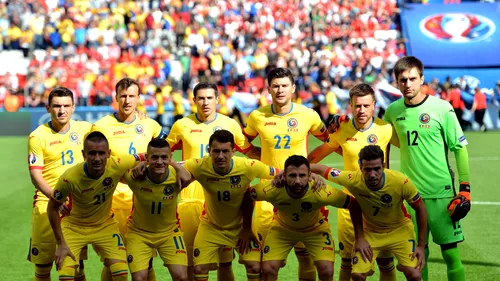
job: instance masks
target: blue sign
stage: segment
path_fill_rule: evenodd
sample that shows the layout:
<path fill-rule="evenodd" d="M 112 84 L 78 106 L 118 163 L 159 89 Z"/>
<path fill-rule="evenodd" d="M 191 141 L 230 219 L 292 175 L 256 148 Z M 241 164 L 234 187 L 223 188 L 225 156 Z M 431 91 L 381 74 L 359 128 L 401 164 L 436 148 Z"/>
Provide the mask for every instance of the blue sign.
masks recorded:
<path fill-rule="evenodd" d="M 500 66 L 500 56 L 498 52 L 500 48 L 500 17 L 498 12 L 500 8 L 500 3 L 474 3 L 463 3 L 459 5 L 434 4 L 430 5 L 408 4 L 409 9 L 403 9 L 402 17 L 404 37 L 408 38 L 408 54 L 418 57 L 426 67 L 489 67 Z"/>
<path fill-rule="evenodd" d="M 478 69 L 470 68 L 462 68 L 460 69 L 424 69 L 424 77 L 426 82 L 430 82 L 434 78 L 438 78 L 441 83 L 445 81 L 448 76 L 451 78 L 452 83 L 459 83 L 462 76 L 465 81 L 473 91 L 477 87 L 484 89 L 494 90 L 496 85 L 497 81 L 500 81 L 500 68 L 476 68 Z"/>

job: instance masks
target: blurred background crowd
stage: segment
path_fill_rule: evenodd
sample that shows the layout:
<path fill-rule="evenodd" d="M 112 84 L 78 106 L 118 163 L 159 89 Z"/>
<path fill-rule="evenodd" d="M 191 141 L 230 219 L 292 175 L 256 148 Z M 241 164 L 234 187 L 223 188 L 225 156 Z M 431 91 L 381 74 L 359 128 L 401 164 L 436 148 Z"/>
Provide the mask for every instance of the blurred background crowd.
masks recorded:
<path fill-rule="evenodd" d="M 58 84 L 74 91 L 78 105 L 113 105 L 114 83 L 126 76 L 140 81 L 143 95 L 142 106 L 161 106 L 169 101 L 178 104 L 190 97 L 193 84 L 205 80 L 216 82 L 226 97 L 237 91 L 252 94 L 260 106 L 269 102 L 264 79 L 268 70 L 277 67 L 289 67 L 297 79 L 296 102 L 311 102 L 326 105 L 328 113 L 337 113 L 336 92 L 348 89 L 359 82 L 374 84 L 381 82 L 393 83 L 391 70 L 397 59 L 406 54 L 404 40 L 401 35 L 399 9 L 394 0 L 217 0 L 153 0 L 137 1 L 115 0 L 24 0 L 0 1 L 0 58 L 5 63 L 0 68 L 0 106 L 8 97 L 14 106 L 37 107 L 45 105 L 49 90 Z M 434 80 L 423 89 L 446 99 L 449 95 L 452 82 Z M 225 106 L 223 97 L 220 105 L 223 112 Z"/>

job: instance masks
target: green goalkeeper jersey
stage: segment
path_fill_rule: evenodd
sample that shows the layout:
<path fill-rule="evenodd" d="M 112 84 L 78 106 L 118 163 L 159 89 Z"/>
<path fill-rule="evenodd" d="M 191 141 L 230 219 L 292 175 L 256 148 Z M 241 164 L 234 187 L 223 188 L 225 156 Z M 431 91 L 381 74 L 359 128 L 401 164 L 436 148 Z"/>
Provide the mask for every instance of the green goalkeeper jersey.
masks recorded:
<path fill-rule="evenodd" d="M 453 109 L 450 103 L 432 96 L 428 96 L 418 105 L 407 105 L 402 98 L 389 105 L 386 111 L 384 119 L 393 125 L 398 136 L 400 144 L 401 169 L 413 182 L 421 194 L 422 198 L 442 198 L 453 197 L 455 193 L 448 157 L 448 150 L 455 151 L 465 146 L 467 142 Z"/>

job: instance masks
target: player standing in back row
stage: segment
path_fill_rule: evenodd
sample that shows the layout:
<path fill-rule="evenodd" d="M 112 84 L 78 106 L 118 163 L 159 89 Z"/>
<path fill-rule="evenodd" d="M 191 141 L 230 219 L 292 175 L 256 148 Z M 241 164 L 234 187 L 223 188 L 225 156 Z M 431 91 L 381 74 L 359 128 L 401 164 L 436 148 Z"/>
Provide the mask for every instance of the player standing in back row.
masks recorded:
<path fill-rule="evenodd" d="M 308 150 L 308 138 L 309 132 L 323 142 L 327 140 L 328 133 L 319 115 L 313 110 L 302 105 L 292 103 L 291 99 L 295 91 L 294 79 L 290 69 L 276 68 L 267 75 L 268 85 L 268 90 L 272 97 L 272 104 L 261 107 L 250 114 L 243 132 L 250 141 L 259 136 L 262 150 L 261 161 L 267 165 L 282 169 L 287 158 L 292 155 L 301 155 L 307 158 Z M 255 228 L 261 239 L 265 239 L 265 235 L 270 228 L 273 214 L 273 205 L 267 202 L 257 202 L 255 209 Z M 295 249 L 299 264 L 299 280 L 315 280 L 316 272 L 312 260 L 305 249 L 302 242 Z"/>
<path fill-rule="evenodd" d="M 401 170 L 414 182 L 422 197 L 428 210 L 428 227 L 433 237 L 433 241 L 441 246 L 442 254 L 447 266 L 448 280 L 459 281 L 465 280 L 465 272 L 461 261 L 457 243 L 464 241 L 460 219 L 465 217 L 470 208 L 469 166 L 468 159 L 467 142 L 451 105 L 447 102 L 435 97 L 426 95 L 419 90 L 424 80 L 423 63 L 415 57 L 409 56 L 399 59 L 394 68 L 394 73 L 400 90 L 404 97 L 389 105 L 384 118 L 387 122 L 392 123 L 399 138 L 401 157 Z M 460 185 L 458 196 L 454 186 L 454 177 L 448 159 L 448 150 L 454 151 L 457 164 L 458 178 Z M 429 257 L 428 234 L 426 239 L 425 258 Z M 426 266 L 422 275 L 424 281 L 428 281 L 428 271 Z"/>
<path fill-rule="evenodd" d="M 28 142 L 28 161 L 31 180 L 36 189 L 34 197 L 32 216 L 32 230 L 30 238 L 30 247 L 28 255 L 28 260 L 35 264 L 35 274 L 34 281 L 49 281 L 56 248 L 56 243 L 48 218 L 46 210 L 49 199 L 58 179 L 66 169 L 83 161 L 83 157 L 81 151 L 83 147 L 83 139 L 90 129 L 91 123 L 71 120 L 75 107 L 72 93 L 68 88 L 53 88 L 49 95 L 47 109 L 51 116 L 51 121 L 38 127 L 30 134 Z M 75 281 L 81 281 L 86 280 L 83 271 L 83 263 L 80 262 L 79 270 L 76 274 Z"/>

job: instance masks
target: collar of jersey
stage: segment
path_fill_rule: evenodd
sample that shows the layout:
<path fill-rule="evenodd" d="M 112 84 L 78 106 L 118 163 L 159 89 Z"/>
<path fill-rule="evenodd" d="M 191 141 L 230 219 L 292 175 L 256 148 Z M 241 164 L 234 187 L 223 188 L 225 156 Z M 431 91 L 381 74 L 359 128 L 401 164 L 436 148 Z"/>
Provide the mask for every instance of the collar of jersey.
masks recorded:
<path fill-rule="evenodd" d="M 196 112 L 195 114 L 195 118 L 200 122 L 205 124 L 209 124 L 213 122 L 217 119 L 218 115 L 218 113 L 216 113 L 215 117 L 212 121 L 206 122 L 202 122 L 198 117 Z"/>
<path fill-rule="evenodd" d="M 113 115 L 118 122 L 123 123 L 129 125 L 127 124 L 132 124 L 134 121 L 135 123 L 135 121 L 137 117 L 138 116 L 134 114 L 134 119 L 130 122 L 123 122 L 118 119 L 117 112 L 114 112 Z"/>
<path fill-rule="evenodd" d="M 234 159 L 231 159 L 231 166 L 228 172 L 224 174 L 221 174 L 216 171 L 214 165 L 214 163 L 212 163 L 212 167 L 215 173 L 219 175 L 224 176 L 228 174 L 232 171 L 234 164 Z"/>
<path fill-rule="evenodd" d="M 303 196 L 297 198 L 292 196 L 291 195 L 288 188 L 287 187 L 285 183 L 285 189 L 288 195 L 293 199 L 302 199 L 307 193 L 310 185 L 309 184 L 308 182 L 306 189 L 306 191 L 305 191 Z"/>
<path fill-rule="evenodd" d="M 289 112 L 283 113 L 279 114 L 281 113 L 275 113 L 274 111 L 273 104 L 271 104 L 271 110 L 273 114 L 280 116 L 284 116 L 290 113 L 291 112 L 292 112 L 294 105 L 294 103 L 290 103 L 292 104 Z"/>
<path fill-rule="evenodd" d="M 361 132 L 362 132 L 366 131 L 370 129 L 374 122 L 374 118 L 376 118 L 372 116 L 372 119 L 369 127 L 365 129 L 358 129 L 355 124 L 354 119 L 353 117 L 352 120 L 352 124 L 355 129 Z"/>
<path fill-rule="evenodd" d="M 424 99 L 419 103 L 415 105 L 410 105 L 405 103 L 404 100 L 403 98 L 403 101 L 405 106 L 409 108 L 412 108 L 417 107 L 423 104 L 429 97 L 429 95 L 426 95 Z"/>
<path fill-rule="evenodd" d="M 70 123 L 67 131 L 65 132 L 58 132 L 52 127 L 52 123 L 50 120 L 48 123 L 49 128 L 53 131 L 59 134 L 64 135 L 70 131 L 71 127 L 71 121 L 70 119 Z"/>
<path fill-rule="evenodd" d="M 162 181 L 158 182 L 154 181 L 150 176 L 150 170 L 148 166 L 146 169 L 146 174 L 148 178 L 152 183 L 156 184 L 160 184 L 167 180 L 169 176 L 170 171 L 168 167 L 167 168 L 167 172 L 166 176 Z"/>

